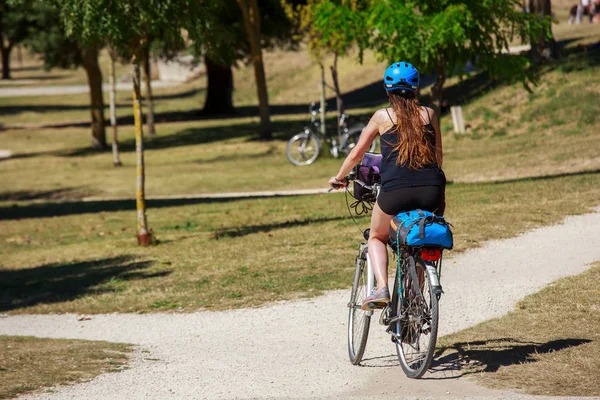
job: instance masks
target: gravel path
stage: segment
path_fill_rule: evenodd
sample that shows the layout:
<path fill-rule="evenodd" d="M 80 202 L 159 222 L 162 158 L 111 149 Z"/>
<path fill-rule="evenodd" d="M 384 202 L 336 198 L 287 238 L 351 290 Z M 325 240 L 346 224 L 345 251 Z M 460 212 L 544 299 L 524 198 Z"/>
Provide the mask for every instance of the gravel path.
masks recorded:
<path fill-rule="evenodd" d="M 528 396 L 482 388 L 462 378 L 449 366 L 439 365 L 421 381 L 410 380 L 404 377 L 398 365 L 390 339 L 376 322 L 372 324 L 364 367 L 352 367 L 347 359 L 346 346 L 347 290 L 330 292 L 319 298 L 277 303 L 266 307 L 218 312 L 201 312 L 190 314 L 98 315 L 87 321 L 78 322 L 76 315 L 34 315 L 13 316 L 0 319 L 0 334 L 103 340 L 133 343 L 140 346 L 131 368 L 120 373 L 103 375 L 88 383 L 60 388 L 55 392 L 31 398 L 70 399 L 134 399 L 203 398 L 210 399 L 257 398 L 262 399 L 285 398 L 335 399 L 344 398 L 381 398 L 395 395 L 404 398 L 473 398 L 484 397 L 520 399 Z M 488 242 L 485 246 L 448 259 L 442 276 L 445 292 L 441 304 L 440 334 L 444 335 L 503 314 L 512 309 L 520 298 L 537 291 L 554 280 L 583 272 L 592 261 L 600 260 L 600 210 L 591 214 L 569 217 L 560 225 L 538 229 L 512 239 Z"/>

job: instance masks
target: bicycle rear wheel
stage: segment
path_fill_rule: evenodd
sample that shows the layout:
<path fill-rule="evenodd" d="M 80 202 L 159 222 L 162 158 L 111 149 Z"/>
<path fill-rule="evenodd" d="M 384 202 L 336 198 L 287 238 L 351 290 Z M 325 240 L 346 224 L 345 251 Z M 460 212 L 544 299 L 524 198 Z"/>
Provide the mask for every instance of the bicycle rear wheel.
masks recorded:
<path fill-rule="evenodd" d="M 434 353 L 437 339 L 438 323 L 438 298 L 430 284 L 429 273 L 420 259 L 409 256 L 406 260 L 406 266 L 404 270 L 402 295 L 397 304 L 397 315 L 400 317 L 394 329 L 396 336 L 396 347 L 401 367 L 406 375 L 410 378 L 421 378 L 429 367 Z"/>
<path fill-rule="evenodd" d="M 349 128 L 344 137 L 346 138 L 342 140 L 342 148 L 345 153 L 348 153 L 355 147 L 359 140 L 361 134 L 365 126 L 362 124 L 358 124 L 360 125 L 355 125 Z M 367 151 L 370 152 L 375 152 L 377 144 L 377 140 L 374 140 L 371 145 Z"/>
<path fill-rule="evenodd" d="M 320 151 L 320 144 L 318 138 L 309 131 L 305 131 L 298 134 L 291 138 L 288 143 L 286 149 L 286 155 L 290 162 L 295 165 L 302 166 L 312 164 L 317 158 Z"/>
<path fill-rule="evenodd" d="M 366 346 L 371 318 L 373 310 L 366 311 L 361 309 L 364 300 L 370 293 L 372 289 L 368 287 L 368 273 L 366 251 L 366 246 L 362 244 L 355 265 L 355 272 L 351 294 L 350 302 L 348 304 L 349 309 L 348 328 L 348 349 L 350 361 L 353 365 L 357 365 L 361 362 Z"/>

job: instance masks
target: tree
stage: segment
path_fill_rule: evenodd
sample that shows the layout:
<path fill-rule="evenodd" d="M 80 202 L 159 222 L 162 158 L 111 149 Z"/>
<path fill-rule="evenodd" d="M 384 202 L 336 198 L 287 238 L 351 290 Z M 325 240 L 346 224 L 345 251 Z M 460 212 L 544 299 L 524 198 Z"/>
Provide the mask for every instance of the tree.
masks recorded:
<path fill-rule="evenodd" d="M 214 20 L 215 24 L 211 30 L 207 30 L 204 40 L 206 46 L 202 51 L 205 63 L 207 75 L 207 92 L 202 113 L 209 115 L 218 115 L 234 113 L 234 108 L 232 95 L 234 89 L 233 68 L 239 62 L 252 62 L 251 49 L 248 34 L 241 9 L 235 0 L 222 0 L 226 6 L 215 10 Z M 281 0 L 261 0 L 259 4 L 260 22 L 260 44 L 263 49 L 269 49 L 274 47 L 295 48 L 300 38 L 295 35 L 295 27 L 287 16 Z"/>
<path fill-rule="evenodd" d="M 94 43 L 103 39 L 122 54 L 127 54 L 131 57 L 133 84 L 133 108 L 136 144 L 137 177 L 136 182 L 136 204 L 138 220 L 137 238 L 140 245 L 148 245 L 154 243 L 154 238 L 147 222 L 145 199 L 145 179 L 142 117 L 140 103 L 141 96 L 140 81 L 141 77 L 140 65 L 143 60 L 143 51 L 150 37 L 161 35 L 167 42 L 174 41 L 183 42 L 181 32 L 185 29 L 196 45 L 200 46 L 203 32 L 211 26 L 207 10 L 215 4 L 207 0 L 173 0 L 167 1 L 141 0 L 53 0 L 59 9 L 68 34 L 85 43 Z"/>
<path fill-rule="evenodd" d="M 230 63 L 221 63 L 212 59 L 208 53 L 206 53 L 204 59 L 207 77 L 207 92 L 204 105 L 202 112 L 207 115 L 211 115 L 228 114 L 233 113 L 235 109 L 233 105 L 233 92 L 234 88 L 232 67 Z"/>
<path fill-rule="evenodd" d="M 320 11 L 322 0 L 309 0 L 304 4 L 295 5 L 288 3 L 286 8 L 287 14 L 299 24 L 299 29 L 307 39 L 309 52 L 317 61 L 321 70 L 321 126 L 325 134 L 325 106 L 324 101 L 325 95 L 324 90 L 326 85 L 325 80 L 325 57 L 333 54 L 333 61 L 330 70 L 333 84 L 332 88 L 335 92 L 338 121 L 338 136 L 340 132 L 339 119 L 344 111 L 344 107 L 339 86 L 337 64 L 338 58 L 346 55 L 350 49 L 365 41 L 368 37 L 364 22 L 361 18 L 365 8 L 364 4 L 353 0 L 343 0 L 338 3 L 342 6 L 335 9 L 336 17 L 330 19 L 328 24 L 324 24 L 317 29 L 314 24 L 316 15 Z M 362 51 L 359 55 L 362 61 Z"/>
<path fill-rule="evenodd" d="M 236 0 L 242 13 L 245 28 L 250 46 L 251 57 L 254 69 L 257 88 L 257 93 L 259 101 L 260 129 L 260 135 L 261 139 L 266 140 L 272 139 L 269 105 L 267 87 L 263 61 L 262 56 L 261 33 L 260 15 L 257 0 Z"/>
<path fill-rule="evenodd" d="M 24 1 L 20 3 L 13 3 L 6 0 L 0 0 L 0 45 L 2 64 L 2 79 L 11 79 L 10 68 L 10 55 L 13 48 L 27 38 L 32 30 L 37 26 L 37 20 L 38 14 L 35 9 L 33 1 Z"/>
<path fill-rule="evenodd" d="M 110 102 L 109 100 L 110 110 L 110 120 L 113 132 L 112 143 L 113 165 L 116 166 L 122 166 L 119 153 L 118 144 L 118 131 L 116 113 L 116 72 L 115 63 L 118 56 L 116 51 L 112 48 L 108 48 L 110 66 L 109 73 L 110 95 L 109 93 Z"/>
<path fill-rule="evenodd" d="M 142 58 L 142 66 L 144 78 L 146 99 L 147 107 L 147 124 L 150 137 L 156 136 L 156 132 L 154 120 L 154 101 L 152 93 L 152 89 L 151 78 L 152 80 L 150 62 L 151 56 L 150 51 L 151 43 L 151 39 L 147 37 L 146 42 L 146 46 L 141 50 Z"/>
<path fill-rule="evenodd" d="M 554 58 L 559 58 L 559 49 L 551 30 L 551 25 L 548 25 L 548 32 L 543 32 L 537 37 L 533 37 L 531 41 L 531 51 L 532 61 L 539 64 L 543 59 Z M 548 19 L 552 18 L 552 9 L 550 0 L 529 0 L 529 12 L 543 19 Z"/>
<path fill-rule="evenodd" d="M 102 85 L 102 75 L 98 61 L 99 50 L 102 45 L 100 41 L 82 45 L 74 38 L 66 36 L 57 8 L 46 5 L 43 1 L 36 1 L 30 8 L 30 17 L 36 20 L 35 28 L 31 29 L 24 44 L 34 52 L 39 54 L 43 57 L 44 69 L 49 70 L 55 68 L 69 69 L 81 66 L 85 69 L 90 93 L 90 104 L 92 145 L 93 149 L 105 149 L 106 143 L 103 90 Z"/>
<path fill-rule="evenodd" d="M 479 69 L 488 71 L 490 75 L 520 80 L 526 85 L 535 81 L 535 76 L 529 68 L 529 61 L 524 57 L 502 53 L 516 37 L 520 37 L 525 43 L 547 32 L 550 21 L 520 11 L 520 0 L 406 0 L 402 1 L 382 0 L 370 0 L 366 7 L 356 13 L 356 24 L 344 24 L 343 18 L 350 14 L 349 4 L 333 0 L 324 0 L 315 11 L 315 31 L 322 33 L 322 40 L 329 41 L 334 33 L 329 27 L 336 26 L 348 35 L 356 37 L 361 50 L 372 48 L 380 59 L 390 62 L 405 60 L 411 62 L 424 74 L 435 74 L 436 79 L 431 89 L 433 107 L 439 116 L 440 112 L 444 86 L 448 76 L 462 69 L 467 62 L 474 62 Z M 361 32 L 367 32 L 367 36 L 361 36 Z"/>

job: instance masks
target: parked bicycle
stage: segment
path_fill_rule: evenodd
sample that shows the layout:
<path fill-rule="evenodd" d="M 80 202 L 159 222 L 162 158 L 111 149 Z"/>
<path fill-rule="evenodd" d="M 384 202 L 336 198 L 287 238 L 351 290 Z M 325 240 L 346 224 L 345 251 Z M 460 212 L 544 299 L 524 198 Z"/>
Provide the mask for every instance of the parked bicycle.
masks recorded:
<path fill-rule="evenodd" d="M 443 292 L 440 282 L 443 249 L 453 247 L 450 245 L 421 245 L 417 246 L 401 244 L 399 220 L 410 214 L 424 215 L 417 223 L 417 231 L 440 221 L 446 224 L 443 218 L 418 210 L 399 214 L 391 221 L 390 239 L 389 246 L 397 257 L 396 275 L 391 300 L 381 312 L 379 323 L 387 327 L 386 331 L 395 345 L 400 364 L 405 374 L 410 378 L 420 378 L 428 369 L 432 360 L 437 340 L 438 324 L 438 303 Z M 367 242 L 361 242 L 355 264 L 355 271 L 349 304 L 348 331 L 348 350 L 351 363 L 357 366 L 362 361 L 367 341 L 371 318 L 374 314 L 374 310 L 362 310 L 363 301 L 377 286 L 369 257 Z M 380 178 L 376 160 L 365 167 L 364 163 L 356 167 L 347 178 L 354 185 L 353 196 L 358 199 L 352 205 L 358 215 L 372 209 L 380 189 Z M 369 240 L 369 228 L 363 232 L 364 240 Z M 366 154 L 365 158 L 375 159 L 382 156 Z M 408 232 L 413 229 L 414 224 L 408 226 Z"/>
<path fill-rule="evenodd" d="M 348 154 L 357 143 L 366 124 L 359 123 L 348 126 L 350 116 L 346 114 L 341 115 L 340 120 L 341 134 L 339 138 L 339 143 L 337 137 L 331 137 L 323 135 L 320 123 L 317 119 L 317 115 L 320 111 L 317 105 L 313 102 L 310 107 L 311 119 L 310 125 L 306 126 L 303 131 L 297 134 L 290 139 L 287 145 L 286 154 L 289 161 L 295 165 L 302 166 L 311 164 L 317 159 L 320 153 L 323 142 L 328 143 L 332 156 L 336 158 L 343 154 Z M 369 150 L 371 152 L 375 150 L 376 142 L 374 141 Z"/>

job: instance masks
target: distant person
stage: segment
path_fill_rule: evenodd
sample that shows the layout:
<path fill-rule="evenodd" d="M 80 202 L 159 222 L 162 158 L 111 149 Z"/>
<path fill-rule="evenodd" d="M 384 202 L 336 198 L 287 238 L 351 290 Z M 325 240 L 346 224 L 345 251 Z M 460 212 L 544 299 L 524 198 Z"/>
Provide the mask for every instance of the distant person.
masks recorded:
<path fill-rule="evenodd" d="M 593 12 L 592 7 L 591 0 L 580 0 L 580 3 L 572 7 L 571 9 L 568 23 L 570 26 L 575 18 L 577 24 L 581 24 L 583 15 L 588 15 L 590 23 L 593 21 Z"/>
<path fill-rule="evenodd" d="M 419 72 L 414 66 L 406 62 L 397 62 L 389 66 L 384 73 L 384 86 L 390 102 L 390 107 L 377 110 L 363 131 L 357 144 L 344 161 L 337 174 L 329 180 L 330 186 L 335 189 L 347 186 L 346 176 L 361 160 L 375 138 L 379 133 L 381 151 L 383 158 L 380 166 L 381 182 L 381 189 L 372 213 L 368 246 L 368 251 L 377 281 L 377 290 L 363 301 L 363 309 L 385 306 L 390 300 L 388 285 L 388 255 L 386 246 L 388 242 L 390 221 L 398 212 L 420 209 L 443 215 L 445 210 L 445 194 L 446 178 L 442 169 L 442 137 L 437 117 L 431 108 L 421 106 L 417 97 L 420 84 Z"/>
<path fill-rule="evenodd" d="M 596 23 L 600 23 L 600 0 L 595 0 L 594 4 L 591 7 L 591 12 L 590 10 L 591 18 L 592 22 Z"/>

